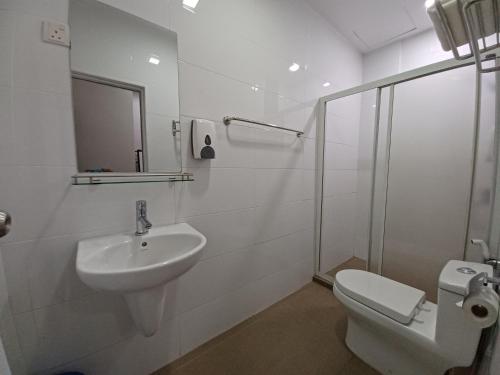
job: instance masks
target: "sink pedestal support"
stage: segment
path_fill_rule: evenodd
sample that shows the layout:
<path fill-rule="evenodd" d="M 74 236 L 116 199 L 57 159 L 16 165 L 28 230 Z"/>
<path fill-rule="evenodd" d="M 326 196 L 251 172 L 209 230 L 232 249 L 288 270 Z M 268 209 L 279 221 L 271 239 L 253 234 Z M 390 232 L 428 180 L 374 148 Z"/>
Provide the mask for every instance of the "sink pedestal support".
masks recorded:
<path fill-rule="evenodd" d="M 166 292 L 166 284 L 157 287 L 141 291 L 124 294 L 125 299 L 129 308 L 132 317 L 136 325 L 146 337 L 153 336 L 159 328 L 163 315 Z"/>

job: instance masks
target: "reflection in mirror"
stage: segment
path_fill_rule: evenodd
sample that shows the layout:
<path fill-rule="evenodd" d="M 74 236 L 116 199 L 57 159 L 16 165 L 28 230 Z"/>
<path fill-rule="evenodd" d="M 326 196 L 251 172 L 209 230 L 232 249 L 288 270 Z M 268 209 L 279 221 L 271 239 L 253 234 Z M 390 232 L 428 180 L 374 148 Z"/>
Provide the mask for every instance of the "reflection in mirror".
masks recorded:
<path fill-rule="evenodd" d="M 145 172 L 142 148 L 142 121 L 141 110 L 142 90 L 136 89 L 74 77 L 72 82 L 74 117 L 77 150 L 78 170 L 84 172 Z"/>
<path fill-rule="evenodd" d="M 70 0 L 69 20 L 71 31 L 71 59 L 73 106 L 78 166 L 78 172 L 110 172 L 131 173 L 136 172 L 165 173 L 180 172 L 180 134 L 173 131 L 179 119 L 177 48 L 177 35 L 171 31 L 94 0 Z"/>

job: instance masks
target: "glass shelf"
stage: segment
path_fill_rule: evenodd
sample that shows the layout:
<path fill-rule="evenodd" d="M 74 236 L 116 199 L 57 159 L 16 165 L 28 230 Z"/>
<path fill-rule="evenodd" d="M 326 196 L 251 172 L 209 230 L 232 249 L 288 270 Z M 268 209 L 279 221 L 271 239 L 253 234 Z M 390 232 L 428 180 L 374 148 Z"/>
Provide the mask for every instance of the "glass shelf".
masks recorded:
<path fill-rule="evenodd" d="M 71 177 L 72 183 L 74 185 L 89 185 L 110 184 L 133 183 L 164 182 L 173 182 L 194 181 L 193 173 L 79 173 Z"/>

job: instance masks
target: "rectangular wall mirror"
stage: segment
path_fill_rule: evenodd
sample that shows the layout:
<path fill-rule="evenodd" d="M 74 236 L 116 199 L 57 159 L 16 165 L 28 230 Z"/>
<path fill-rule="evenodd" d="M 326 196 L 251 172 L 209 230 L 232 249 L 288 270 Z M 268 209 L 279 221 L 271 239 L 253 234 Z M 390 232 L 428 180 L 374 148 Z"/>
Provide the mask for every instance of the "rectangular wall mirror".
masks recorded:
<path fill-rule="evenodd" d="M 180 135 L 178 131 L 179 111 L 177 42 L 176 33 L 132 15 L 94 0 L 70 0 L 69 21 L 71 33 L 71 44 L 70 61 L 72 76 L 72 91 L 78 170 L 79 174 L 116 173 L 126 174 L 143 173 L 181 173 Z"/>

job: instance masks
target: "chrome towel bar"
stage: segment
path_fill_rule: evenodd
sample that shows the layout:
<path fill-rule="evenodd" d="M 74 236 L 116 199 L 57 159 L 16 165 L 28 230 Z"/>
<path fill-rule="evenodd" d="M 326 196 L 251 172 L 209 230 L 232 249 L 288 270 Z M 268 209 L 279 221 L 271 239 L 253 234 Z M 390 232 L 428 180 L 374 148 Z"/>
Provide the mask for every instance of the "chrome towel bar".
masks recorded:
<path fill-rule="evenodd" d="M 226 126 L 230 125 L 232 121 L 236 121 L 248 123 L 255 124 L 263 126 L 292 132 L 296 133 L 297 137 L 303 136 L 304 132 L 292 129 L 279 126 L 274 124 L 257 121 L 247 119 L 239 117 L 233 117 L 227 116 L 223 118 L 223 122 Z"/>

